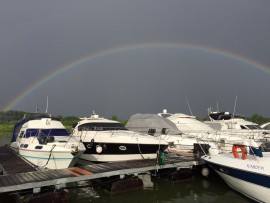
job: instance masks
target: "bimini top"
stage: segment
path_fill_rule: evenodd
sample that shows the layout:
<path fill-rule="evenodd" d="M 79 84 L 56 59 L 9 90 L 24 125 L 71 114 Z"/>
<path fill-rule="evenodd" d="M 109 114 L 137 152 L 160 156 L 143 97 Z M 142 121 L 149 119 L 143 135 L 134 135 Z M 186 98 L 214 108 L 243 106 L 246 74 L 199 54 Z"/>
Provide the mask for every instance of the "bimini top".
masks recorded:
<path fill-rule="evenodd" d="M 26 118 L 19 122 L 14 125 L 12 138 L 11 142 L 12 142 L 16 141 L 19 131 L 20 133 L 21 128 L 26 128 L 25 131 L 26 134 L 24 135 L 27 137 L 32 136 L 28 133 L 31 131 L 43 130 L 42 131 L 42 133 L 47 135 L 56 136 L 68 136 L 69 134 L 66 130 L 62 123 L 61 123 L 59 118 L 52 117 L 44 115 L 40 116 L 33 117 L 27 118 Z M 28 122 L 29 125 L 25 126 Z M 54 125 L 51 125 L 52 121 Z"/>
<path fill-rule="evenodd" d="M 126 125 L 124 126 L 130 130 L 143 133 L 148 133 L 149 135 L 149 131 L 153 130 L 159 134 L 168 134 L 172 135 L 181 134 L 180 130 L 179 130 L 173 122 L 156 114 L 133 114 L 129 119 Z"/>
<path fill-rule="evenodd" d="M 245 120 L 245 116 L 237 114 L 232 115 L 234 114 L 227 112 L 210 112 L 208 116 L 209 116 L 210 120 L 229 120 L 234 118 L 238 118 L 243 119 Z"/>
<path fill-rule="evenodd" d="M 266 130 L 270 130 L 270 122 L 269 122 L 262 124 L 260 127 Z"/>

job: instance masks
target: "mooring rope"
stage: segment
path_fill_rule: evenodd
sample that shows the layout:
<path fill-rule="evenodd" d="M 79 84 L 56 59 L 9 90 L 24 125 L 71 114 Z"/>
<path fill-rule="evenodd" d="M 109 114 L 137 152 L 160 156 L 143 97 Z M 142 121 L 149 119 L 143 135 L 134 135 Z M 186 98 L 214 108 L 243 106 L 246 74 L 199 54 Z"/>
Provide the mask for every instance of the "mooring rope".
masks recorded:
<path fill-rule="evenodd" d="M 138 148 L 141 156 L 143 160 L 145 159 L 144 156 L 143 156 L 139 145 L 138 138 L 137 139 L 138 144 L 137 142 L 138 146 Z"/>
<path fill-rule="evenodd" d="M 51 151 L 50 149 L 50 154 L 46 164 L 44 166 L 45 168 L 48 163 L 51 157 L 53 149 L 54 149 L 56 145 L 54 144 L 52 147 Z"/>

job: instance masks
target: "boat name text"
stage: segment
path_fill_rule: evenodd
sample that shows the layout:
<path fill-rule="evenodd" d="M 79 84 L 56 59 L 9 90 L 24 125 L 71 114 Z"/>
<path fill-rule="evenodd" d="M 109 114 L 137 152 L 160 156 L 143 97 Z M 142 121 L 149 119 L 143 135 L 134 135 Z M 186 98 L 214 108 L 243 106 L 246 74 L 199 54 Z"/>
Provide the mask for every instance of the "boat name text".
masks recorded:
<path fill-rule="evenodd" d="M 250 168 L 257 170 L 264 170 L 264 167 L 262 166 L 250 164 L 247 164 L 247 167 Z"/>

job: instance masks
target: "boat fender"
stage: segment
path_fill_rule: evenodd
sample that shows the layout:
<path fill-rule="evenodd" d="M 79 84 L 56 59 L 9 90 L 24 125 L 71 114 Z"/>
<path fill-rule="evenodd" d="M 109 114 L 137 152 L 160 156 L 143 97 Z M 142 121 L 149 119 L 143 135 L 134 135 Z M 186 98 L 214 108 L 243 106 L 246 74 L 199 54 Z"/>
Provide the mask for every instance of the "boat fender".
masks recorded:
<path fill-rule="evenodd" d="M 242 152 L 242 158 L 244 161 L 247 157 L 247 150 L 245 146 L 234 145 L 233 147 L 232 145 L 232 152 L 235 158 L 239 158 L 239 155 L 237 150 L 240 149 Z"/>
<path fill-rule="evenodd" d="M 96 151 L 98 154 L 102 153 L 102 147 L 99 145 L 96 146 Z"/>
<path fill-rule="evenodd" d="M 208 177 L 209 173 L 210 173 L 208 168 L 207 167 L 203 167 L 201 171 L 201 173 L 204 177 Z"/>

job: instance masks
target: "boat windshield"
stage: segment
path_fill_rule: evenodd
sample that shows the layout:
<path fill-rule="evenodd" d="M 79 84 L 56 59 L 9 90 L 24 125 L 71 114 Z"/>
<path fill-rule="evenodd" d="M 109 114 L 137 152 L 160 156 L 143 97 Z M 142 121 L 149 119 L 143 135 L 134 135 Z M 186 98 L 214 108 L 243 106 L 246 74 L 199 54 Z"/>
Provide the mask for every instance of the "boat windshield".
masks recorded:
<path fill-rule="evenodd" d="M 249 129 L 263 129 L 258 125 L 247 125 L 245 126 Z"/>
<path fill-rule="evenodd" d="M 36 136 L 39 134 L 47 136 L 69 136 L 69 133 L 64 129 L 27 129 L 25 135 L 25 137 Z"/>
<path fill-rule="evenodd" d="M 102 131 L 119 130 L 126 130 L 128 129 L 124 127 L 119 123 L 87 123 L 83 124 L 79 126 L 78 125 L 78 130 L 81 131 Z"/>

